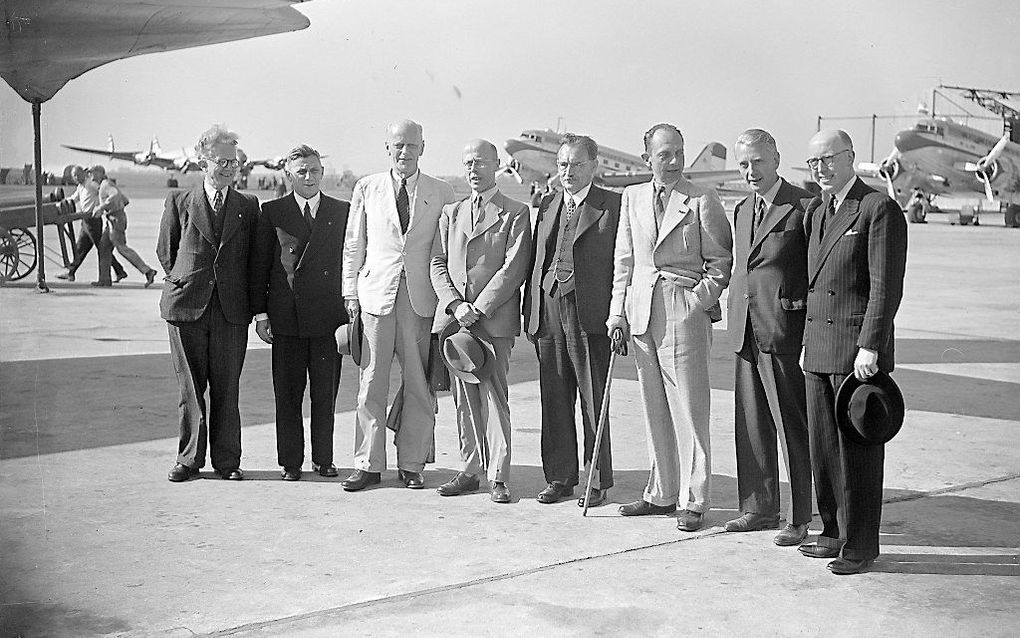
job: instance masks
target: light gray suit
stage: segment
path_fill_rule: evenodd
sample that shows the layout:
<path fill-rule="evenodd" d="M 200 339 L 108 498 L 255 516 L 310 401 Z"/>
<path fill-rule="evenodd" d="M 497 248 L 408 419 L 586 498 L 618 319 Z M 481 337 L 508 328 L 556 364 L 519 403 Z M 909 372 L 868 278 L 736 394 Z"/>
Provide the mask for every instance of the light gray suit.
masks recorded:
<path fill-rule="evenodd" d="M 711 321 L 706 310 L 718 301 L 729 280 L 732 261 L 732 234 L 719 197 L 713 189 L 699 186 L 682 178 L 672 189 L 661 223 L 657 224 L 653 205 L 654 187 L 652 182 L 628 187 L 624 190 L 614 255 L 614 282 L 609 318 L 625 316 L 630 327 L 643 400 L 652 466 L 643 499 L 657 506 L 684 505 L 691 511 L 704 513 L 708 509 L 711 468 L 709 432 L 710 396 L 708 360 L 712 337 Z"/>

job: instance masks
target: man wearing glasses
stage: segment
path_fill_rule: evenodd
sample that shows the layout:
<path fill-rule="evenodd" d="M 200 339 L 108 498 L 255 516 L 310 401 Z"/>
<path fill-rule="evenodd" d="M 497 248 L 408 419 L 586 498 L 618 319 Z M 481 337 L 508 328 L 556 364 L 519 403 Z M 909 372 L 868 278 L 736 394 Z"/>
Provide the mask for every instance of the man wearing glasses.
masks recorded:
<path fill-rule="evenodd" d="M 231 185 L 238 169 L 237 134 L 215 125 L 200 136 L 196 150 L 204 177 L 202 185 L 190 191 L 172 191 L 166 199 L 157 242 L 157 255 L 166 275 L 160 303 L 161 316 L 167 321 L 171 353 L 179 385 L 179 454 L 167 478 L 176 483 L 196 476 L 205 462 L 207 436 L 212 467 L 222 479 L 240 480 L 241 431 L 238 401 L 239 381 L 246 350 L 248 326 L 252 317 L 249 299 L 249 254 L 254 242 L 259 206 L 256 198 L 237 192 Z M 205 397 L 207 386 L 209 394 L 208 411 Z"/>
<path fill-rule="evenodd" d="M 341 483 L 345 491 L 357 491 L 379 482 L 386 467 L 387 408 L 392 360 L 398 358 L 401 370 L 399 426 L 396 435 L 398 478 L 409 489 L 424 488 L 422 471 L 433 447 L 435 416 L 434 399 L 425 375 L 432 318 L 438 301 L 429 279 L 429 260 L 442 206 L 455 201 L 453 189 L 447 183 L 419 171 L 419 159 L 425 148 L 421 124 L 405 119 L 389 126 L 385 148 L 392 164 L 390 170 L 362 178 L 354 187 L 344 246 L 342 293 L 352 322 L 361 312 L 364 340 L 355 427 L 354 472 Z"/>
<path fill-rule="evenodd" d="M 818 132 L 810 141 L 808 165 L 823 194 L 807 207 L 805 226 L 808 242 L 808 276 L 807 313 L 800 364 L 805 372 L 810 451 L 818 508 L 824 529 L 816 542 L 799 546 L 802 554 L 814 558 L 835 558 L 827 566 L 834 574 L 845 575 L 866 571 L 879 552 L 879 527 L 881 519 L 884 445 L 863 446 L 840 433 L 834 417 L 835 393 L 850 374 L 864 381 L 879 371 L 890 372 L 894 363 L 894 318 L 901 300 L 906 259 L 907 233 L 905 217 L 895 201 L 867 185 L 855 175 L 852 139 L 842 130 Z"/>
<path fill-rule="evenodd" d="M 541 454 L 547 487 L 538 494 L 539 503 L 552 503 L 571 496 L 578 481 L 577 433 L 574 418 L 575 397 L 580 394 L 583 432 L 583 463 L 591 463 L 610 356 L 610 339 L 606 329 L 612 285 L 612 262 L 608 257 L 613 252 L 620 209 L 620 195 L 592 184 L 598 164 L 598 146 L 589 136 L 565 135 L 557 154 L 558 179 L 564 188 L 542 198 L 537 215 L 531 272 L 525 287 L 523 314 L 525 331 L 536 347 L 539 363 L 542 415 Z M 609 427 L 604 432 L 589 504 L 595 506 L 603 503 L 613 482 Z M 583 507 L 583 494 L 578 503 Z"/>

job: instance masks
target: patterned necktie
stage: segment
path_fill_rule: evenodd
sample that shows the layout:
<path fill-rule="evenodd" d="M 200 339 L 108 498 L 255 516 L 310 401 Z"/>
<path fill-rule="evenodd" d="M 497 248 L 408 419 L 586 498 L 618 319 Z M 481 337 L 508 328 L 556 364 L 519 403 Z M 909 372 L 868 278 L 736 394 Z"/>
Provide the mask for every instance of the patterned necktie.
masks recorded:
<path fill-rule="evenodd" d="M 314 218 L 311 212 L 310 203 L 306 201 L 304 205 L 303 213 L 306 221 L 310 228 L 314 226 Z"/>
<path fill-rule="evenodd" d="M 399 221 L 402 233 L 406 234 L 409 224 L 409 197 L 406 186 L 408 180 L 402 179 L 396 202 Z"/>
<path fill-rule="evenodd" d="M 568 195 L 566 203 L 566 213 L 565 218 L 564 225 L 569 224 L 573 214 L 576 209 L 576 205 L 575 201 L 573 197 Z"/>
<path fill-rule="evenodd" d="M 764 217 L 767 210 L 767 206 L 765 200 L 761 197 L 757 198 L 757 203 L 753 227 L 753 232 L 756 233 Z"/>
<path fill-rule="evenodd" d="M 221 211 L 223 204 L 223 195 L 221 190 L 217 190 L 214 198 L 213 205 L 213 210 L 217 215 Z"/>
<path fill-rule="evenodd" d="M 474 195 L 472 199 L 472 228 L 478 225 L 482 216 L 482 199 L 481 195 Z"/>
<path fill-rule="evenodd" d="M 655 191 L 654 202 L 654 209 L 656 228 L 657 232 L 662 224 L 665 214 L 665 202 L 664 204 L 666 190 L 664 186 L 662 187 L 657 187 Z"/>

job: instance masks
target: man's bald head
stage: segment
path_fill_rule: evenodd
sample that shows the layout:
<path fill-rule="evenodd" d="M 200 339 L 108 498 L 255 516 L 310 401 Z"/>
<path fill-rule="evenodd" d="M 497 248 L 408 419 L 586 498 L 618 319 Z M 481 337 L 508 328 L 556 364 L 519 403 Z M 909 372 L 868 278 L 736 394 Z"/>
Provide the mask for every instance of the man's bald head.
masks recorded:
<path fill-rule="evenodd" d="M 813 178 L 825 193 L 837 193 L 849 182 L 855 177 L 853 144 L 851 138 L 845 131 L 836 129 L 818 131 L 809 141 L 808 157 L 807 161 Z"/>
<path fill-rule="evenodd" d="M 423 130 L 421 125 L 411 120 L 406 119 L 397 121 L 387 126 L 388 138 L 386 144 L 387 152 L 391 158 L 394 171 L 402 177 L 408 178 L 414 175 L 418 170 L 418 161 L 424 150 Z"/>
<path fill-rule="evenodd" d="M 467 143 L 464 149 L 464 163 L 467 180 L 474 193 L 480 193 L 488 190 L 495 185 L 495 176 L 499 165 L 498 152 L 494 144 L 484 139 L 476 139 Z"/>

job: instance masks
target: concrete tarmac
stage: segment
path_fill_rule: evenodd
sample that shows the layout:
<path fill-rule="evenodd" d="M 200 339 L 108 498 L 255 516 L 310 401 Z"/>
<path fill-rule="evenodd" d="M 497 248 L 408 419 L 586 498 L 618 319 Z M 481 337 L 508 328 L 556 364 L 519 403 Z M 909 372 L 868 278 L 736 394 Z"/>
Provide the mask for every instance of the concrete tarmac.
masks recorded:
<path fill-rule="evenodd" d="M 165 480 L 176 454 L 176 387 L 155 288 L 144 289 L 138 272 L 111 289 L 92 289 L 94 256 L 75 283 L 54 283 L 50 295 L 36 294 L 28 280 L 0 287 L 0 637 L 13 636 L 661 635 L 694 634 L 885 636 L 961 635 L 1014 636 L 1020 629 L 1020 399 L 1020 342 L 1015 333 L 1020 310 L 1016 231 L 990 226 L 960 228 L 936 222 L 911 226 L 905 299 L 897 319 L 897 379 L 908 403 L 904 428 L 887 447 L 881 554 L 870 573 L 833 577 L 824 563 L 772 544 L 773 531 L 733 534 L 721 528 L 737 511 L 733 426 L 732 353 L 718 328 L 712 356 L 713 508 L 703 531 L 679 533 L 674 517 L 622 518 L 617 505 L 640 497 L 649 463 L 640 401 L 631 358 L 621 361 L 613 385 L 611 415 L 616 484 L 607 503 L 584 518 L 573 500 L 542 506 L 534 497 L 545 486 L 539 457 L 540 417 L 537 369 L 532 344 L 519 338 L 512 357 L 510 398 L 513 421 L 512 504 L 491 504 L 486 492 L 446 499 L 433 491 L 457 469 L 457 439 L 452 399 L 442 395 L 436 430 L 437 463 L 427 468 L 425 491 L 404 490 L 390 469 L 379 486 L 352 494 L 310 472 L 298 483 L 281 482 L 277 465 L 269 352 L 252 333 L 241 393 L 245 482 L 221 481 L 207 468 L 198 480 L 176 485 Z M 356 370 L 344 362 L 334 445 L 341 478 L 351 469 Z M 128 241 L 152 265 L 161 200 L 133 197 Z"/>

